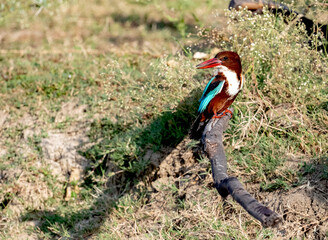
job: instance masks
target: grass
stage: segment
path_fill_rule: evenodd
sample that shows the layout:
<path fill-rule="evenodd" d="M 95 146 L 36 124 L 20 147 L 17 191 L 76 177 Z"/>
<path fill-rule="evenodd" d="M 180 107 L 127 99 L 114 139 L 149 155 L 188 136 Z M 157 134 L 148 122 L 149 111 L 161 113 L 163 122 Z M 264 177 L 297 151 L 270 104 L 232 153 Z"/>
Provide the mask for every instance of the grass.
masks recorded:
<path fill-rule="evenodd" d="M 36 1 L 23 2 L 12 0 L 0 5 L 1 54 L 0 63 L 0 110 L 10 114 L 3 126 L 0 125 L 0 148 L 6 151 L 0 158 L 0 206 L 2 215 L 0 236 L 4 239 L 33 237 L 67 239 L 91 237 L 95 239 L 157 238 L 166 239 L 276 239 L 278 233 L 270 229 L 263 229 L 233 201 L 223 204 L 212 185 L 210 166 L 206 160 L 197 155 L 192 167 L 183 167 L 170 175 L 168 182 L 163 182 L 158 190 L 152 186 L 158 179 L 163 180 L 153 167 L 156 162 L 164 163 L 173 157 L 171 168 L 188 163 L 188 154 L 196 143 L 183 143 L 195 115 L 199 98 L 211 72 L 194 70 L 199 61 L 191 58 L 197 49 L 213 55 L 213 48 L 237 51 L 242 59 L 247 83 L 234 104 L 235 113 L 225 134 L 226 151 L 229 161 L 229 171 L 250 185 L 258 185 L 263 194 L 294 189 L 319 171 L 317 166 L 321 166 L 319 180 L 327 179 L 327 102 L 327 55 L 310 48 L 306 43 L 311 39 L 316 41 L 317 36 L 306 36 L 305 31 L 292 22 L 287 26 L 281 19 L 266 12 L 261 16 L 254 16 L 244 11 L 225 12 L 222 6 L 227 6 L 229 1 L 110 1 Z M 79 148 L 79 152 L 89 162 L 83 178 L 76 182 L 67 180 L 59 181 L 53 173 L 42 147 L 42 141 L 53 131 L 70 135 L 79 133 L 88 136 L 90 144 Z M 87 105 L 85 112 L 73 114 L 73 110 L 63 107 L 70 102 Z M 327 9 L 319 4 L 308 11 L 309 16 L 327 14 Z M 71 199 L 64 200 L 68 185 L 74 187 Z M 291 159 L 296 159 L 300 164 L 290 165 Z M 298 10 L 301 3 L 295 3 Z"/>

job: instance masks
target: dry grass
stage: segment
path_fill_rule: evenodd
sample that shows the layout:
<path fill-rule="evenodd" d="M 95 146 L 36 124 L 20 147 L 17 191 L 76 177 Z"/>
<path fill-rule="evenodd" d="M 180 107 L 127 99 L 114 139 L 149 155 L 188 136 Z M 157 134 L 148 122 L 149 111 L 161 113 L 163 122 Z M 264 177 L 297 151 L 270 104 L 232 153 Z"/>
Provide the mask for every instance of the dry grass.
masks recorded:
<path fill-rule="evenodd" d="M 266 13 L 262 16 L 253 16 L 246 12 L 224 12 L 222 6 L 228 6 L 228 1 L 210 2 L 196 1 L 66 1 L 40 2 L 11 0 L 1 6 L 0 25 L 1 60 L 0 65 L 0 187 L 0 234 L 3 239 L 68 239 L 89 237 L 93 239 L 295 239 L 324 239 L 327 235 L 327 155 L 328 149 L 327 132 L 327 56 L 308 47 L 305 32 L 293 23 L 287 26 L 281 19 Z M 235 113 L 225 137 L 230 173 L 240 178 L 251 193 L 284 216 L 285 224 L 277 229 L 264 229 L 233 201 L 222 202 L 212 184 L 210 165 L 195 149 L 195 144 L 185 137 L 197 109 L 198 99 L 210 73 L 193 69 L 198 62 L 191 58 L 195 51 L 202 51 L 213 55 L 222 49 L 236 50 L 241 56 L 247 81 L 243 91 L 234 104 Z M 56 154 L 47 154 L 47 148 L 61 145 Z M 82 179 L 72 178 L 83 172 L 75 173 L 77 165 L 84 170 Z M 309 9 L 315 12 L 327 13 L 326 8 Z M 46 140 L 55 139 L 53 145 L 47 146 Z M 69 139 L 80 142 L 77 148 Z"/>

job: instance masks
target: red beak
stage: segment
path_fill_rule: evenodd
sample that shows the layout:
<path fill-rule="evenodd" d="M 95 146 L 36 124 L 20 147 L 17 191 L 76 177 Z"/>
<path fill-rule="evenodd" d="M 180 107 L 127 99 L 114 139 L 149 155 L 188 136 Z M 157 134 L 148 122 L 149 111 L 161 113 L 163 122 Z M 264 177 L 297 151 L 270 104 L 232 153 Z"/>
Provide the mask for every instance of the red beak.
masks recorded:
<path fill-rule="evenodd" d="M 218 66 L 222 64 L 222 61 L 218 60 L 217 58 L 213 58 L 213 59 L 208 60 L 199 64 L 195 67 L 197 67 L 197 69 L 201 69 L 212 68 Z"/>

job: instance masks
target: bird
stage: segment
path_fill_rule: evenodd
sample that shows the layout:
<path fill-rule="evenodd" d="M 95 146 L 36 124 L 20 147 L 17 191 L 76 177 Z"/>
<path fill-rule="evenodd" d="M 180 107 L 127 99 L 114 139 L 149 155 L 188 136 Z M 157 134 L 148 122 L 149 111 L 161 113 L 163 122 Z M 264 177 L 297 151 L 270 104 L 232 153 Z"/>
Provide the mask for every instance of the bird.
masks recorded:
<path fill-rule="evenodd" d="M 224 51 L 216 54 L 214 58 L 208 60 L 197 65 L 196 68 L 201 69 L 213 68 L 214 72 L 211 78 L 207 84 L 199 101 L 200 103 L 198 110 L 198 116 L 192 125 L 189 134 L 191 139 L 199 140 L 202 136 L 202 134 L 207 123 L 211 118 L 220 118 L 224 116 L 228 113 L 230 113 L 232 117 L 232 112 L 228 109 L 235 99 L 242 88 L 245 80 L 242 71 L 241 59 L 237 53 L 230 51 Z"/>

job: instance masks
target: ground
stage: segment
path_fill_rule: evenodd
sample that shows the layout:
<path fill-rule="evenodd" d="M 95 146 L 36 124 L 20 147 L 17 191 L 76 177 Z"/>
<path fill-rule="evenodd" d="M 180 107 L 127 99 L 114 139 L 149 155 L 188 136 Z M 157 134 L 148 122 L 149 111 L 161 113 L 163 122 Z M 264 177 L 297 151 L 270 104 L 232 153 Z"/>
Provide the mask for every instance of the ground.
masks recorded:
<path fill-rule="evenodd" d="M 224 12 L 230 1 L 83 1 L 30 1 L 22 2 L 13 0 L 0 5 L 0 212 L 0 236 L 4 239 L 280 239 L 328 239 L 328 129 L 327 54 L 308 47 L 308 38 L 293 21 L 288 27 L 281 19 L 268 13 L 261 16 L 252 16 L 244 12 Z M 235 112 L 224 137 L 229 175 L 236 176 L 254 197 L 283 216 L 283 223 L 276 228 L 264 228 L 232 199 L 222 200 L 213 185 L 210 164 L 197 142 L 189 139 L 188 130 L 196 114 L 198 100 L 211 72 L 195 70 L 194 65 L 226 49 L 236 51 L 241 55 L 246 81 L 245 87 L 233 105 Z M 312 1 L 307 10 L 308 16 L 327 24 L 327 7 L 323 1 Z M 298 10 L 304 10 L 305 2 L 301 1 L 297 3 L 287 2 Z"/>

